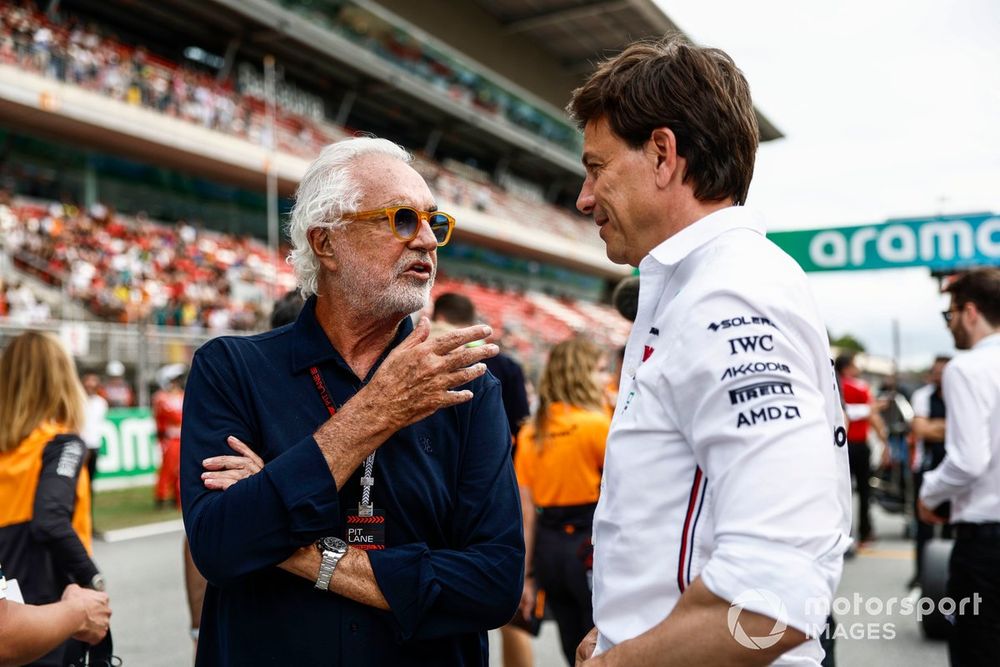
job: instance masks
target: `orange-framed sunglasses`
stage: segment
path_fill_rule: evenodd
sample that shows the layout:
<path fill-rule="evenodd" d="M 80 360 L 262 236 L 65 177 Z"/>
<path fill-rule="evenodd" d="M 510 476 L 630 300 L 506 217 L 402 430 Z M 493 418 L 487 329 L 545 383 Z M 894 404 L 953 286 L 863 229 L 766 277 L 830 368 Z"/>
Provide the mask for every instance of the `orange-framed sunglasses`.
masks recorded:
<path fill-rule="evenodd" d="M 427 222 L 436 240 L 439 247 L 447 244 L 450 239 L 455 223 L 454 216 L 438 211 L 422 211 L 409 206 L 396 206 L 354 213 L 344 216 L 347 219 L 361 220 L 387 218 L 392 232 L 397 239 L 404 242 L 409 242 L 417 236 L 422 222 Z"/>

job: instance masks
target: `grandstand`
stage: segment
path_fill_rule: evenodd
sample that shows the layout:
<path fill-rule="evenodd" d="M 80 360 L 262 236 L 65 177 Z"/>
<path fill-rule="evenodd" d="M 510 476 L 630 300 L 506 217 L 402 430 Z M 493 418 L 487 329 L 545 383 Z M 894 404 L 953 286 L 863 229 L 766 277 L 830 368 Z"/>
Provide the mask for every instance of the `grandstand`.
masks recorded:
<path fill-rule="evenodd" d="M 605 304 L 612 285 L 629 270 L 609 262 L 593 226 L 572 207 L 584 175 L 579 162 L 580 136 L 561 109 L 596 57 L 614 52 L 635 38 L 657 36 L 677 29 L 652 1 L 606 2 L 563 0 L 449 2 L 441 0 L 165 0 L 138 3 L 127 0 L 0 0 L 0 182 L 6 192 L 0 208 L 3 277 L 22 303 L 27 283 L 69 301 L 59 315 L 130 326 L 138 324 L 185 330 L 184 354 L 217 331 L 261 329 L 272 298 L 292 284 L 287 266 L 267 250 L 266 172 L 274 172 L 283 214 L 308 163 L 325 143 L 369 131 L 408 146 L 443 207 L 459 219 L 453 242 L 440 251 L 440 277 L 435 293 L 453 289 L 468 293 L 511 350 L 533 365 L 547 345 L 581 331 L 608 345 L 622 344 L 629 326 Z M 271 123 L 265 58 L 277 63 Z M 143 376 L 158 358 L 125 358 Z M 765 118 L 759 117 L 763 141 L 781 136 Z M 0 295 L 0 320 L 8 313 L 10 300 Z"/>

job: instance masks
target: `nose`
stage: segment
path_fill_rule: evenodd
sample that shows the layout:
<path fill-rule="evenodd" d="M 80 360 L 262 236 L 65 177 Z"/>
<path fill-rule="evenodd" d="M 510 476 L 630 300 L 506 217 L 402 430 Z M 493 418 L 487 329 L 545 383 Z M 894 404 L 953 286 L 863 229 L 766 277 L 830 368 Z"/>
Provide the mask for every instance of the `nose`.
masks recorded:
<path fill-rule="evenodd" d="M 576 202 L 576 206 L 579 211 L 586 215 L 592 214 L 595 207 L 595 199 L 591 179 L 588 175 L 582 186 Z"/>
<path fill-rule="evenodd" d="M 436 250 L 438 246 L 437 240 L 431 228 L 427 217 L 422 217 L 418 230 L 417 235 L 407 243 L 408 247 L 415 250 L 422 250 L 429 253 Z"/>

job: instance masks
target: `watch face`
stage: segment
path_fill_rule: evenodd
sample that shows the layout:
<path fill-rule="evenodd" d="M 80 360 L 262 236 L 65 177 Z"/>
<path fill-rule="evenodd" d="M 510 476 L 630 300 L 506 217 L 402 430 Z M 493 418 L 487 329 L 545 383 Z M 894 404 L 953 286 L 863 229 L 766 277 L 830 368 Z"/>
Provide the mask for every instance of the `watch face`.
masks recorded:
<path fill-rule="evenodd" d="M 319 545 L 322 551 L 330 551 L 343 553 L 347 551 L 348 545 L 341 539 L 334 537 L 325 537 L 320 540 Z"/>

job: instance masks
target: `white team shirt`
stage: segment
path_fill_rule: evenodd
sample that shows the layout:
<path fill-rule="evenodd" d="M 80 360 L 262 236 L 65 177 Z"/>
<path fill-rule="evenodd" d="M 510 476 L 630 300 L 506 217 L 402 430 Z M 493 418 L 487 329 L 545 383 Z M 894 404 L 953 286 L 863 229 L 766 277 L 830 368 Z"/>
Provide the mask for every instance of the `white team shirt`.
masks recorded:
<path fill-rule="evenodd" d="M 638 314 L 626 350 L 619 397 L 608 440 L 601 495 L 594 519 L 594 620 L 599 631 L 597 652 L 650 630 L 670 613 L 691 581 L 700 576 L 712 593 L 730 601 L 755 588 L 772 592 L 786 607 L 783 621 L 813 636 L 822 627 L 842 571 L 843 555 L 850 543 L 851 497 L 846 434 L 826 332 L 799 265 L 764 237 L 764 224 L 741 206 L 712 213 L 654 248 L 641 264 Z M 819 665 L 823 652 L 815 638 L 781 657 L 776 665 Z M 743 608 L 773 617 L 783 613 L 760 599 L 746 602 Z"/>
<path fill-rule="evenodd" d="M 993 334 L 979 341 L 970 351 L 955 358 L 945 366 L 942 383 L 946 412 L 945 460 L 934 470 L 924 474 L 920 497 L 931 509 L 951 499 L 951 522 L 987 523 L 1000 521 L 1000 334 Z"/>

